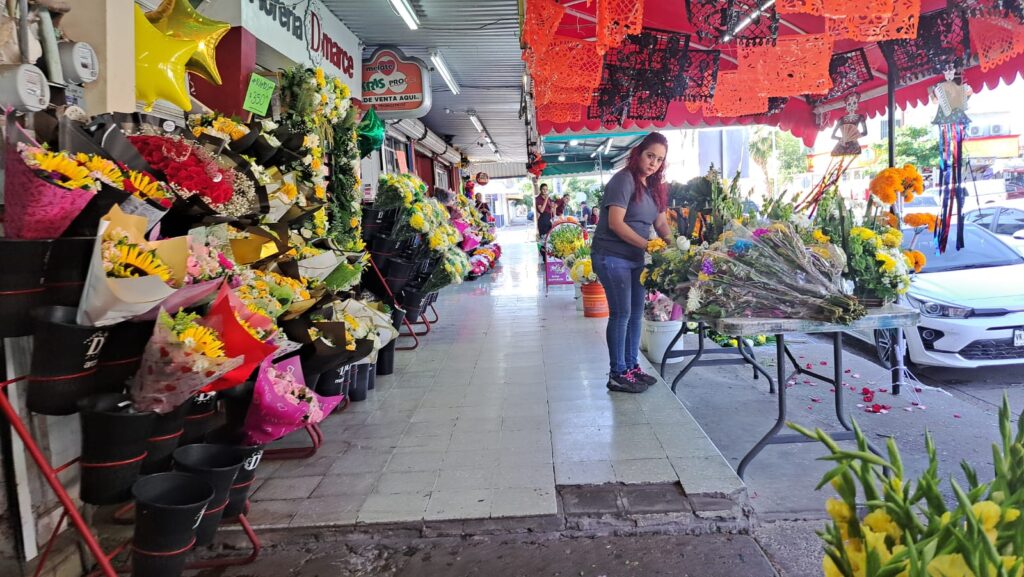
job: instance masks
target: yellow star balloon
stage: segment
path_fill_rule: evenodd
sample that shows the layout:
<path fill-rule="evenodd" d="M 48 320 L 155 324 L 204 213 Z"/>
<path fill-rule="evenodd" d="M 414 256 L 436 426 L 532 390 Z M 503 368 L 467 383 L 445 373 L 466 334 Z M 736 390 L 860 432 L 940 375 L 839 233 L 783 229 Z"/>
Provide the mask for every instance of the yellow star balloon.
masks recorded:
<path fill-rule="evenodd" d="M 157 9 L 146 14 L 147 19 L 160 31 L 174 38 L 192 40 L 198 42 L 198 47 L 188 64 L 187 69 L 203 77 L 216 85 L 221 85 L 222 81 L 216 62 L 216 47 L 231 28 L 230 24 L 211 19 L 197 12 L 188 0 L 163 0 Z"/>
<path fill-rule="evenodd" d="M 186 76 L 186 64 L 199 47 L 195 40 L 181 40 L 169 37 L 158 30 L 151 24 L 140 7 L 136 3 L 134 20 L 136 57 L 136 98 L 146 104 L 149 111 L 156 99 L 166 100 L 187 111 L 191 110 L 191 105 Z"/>

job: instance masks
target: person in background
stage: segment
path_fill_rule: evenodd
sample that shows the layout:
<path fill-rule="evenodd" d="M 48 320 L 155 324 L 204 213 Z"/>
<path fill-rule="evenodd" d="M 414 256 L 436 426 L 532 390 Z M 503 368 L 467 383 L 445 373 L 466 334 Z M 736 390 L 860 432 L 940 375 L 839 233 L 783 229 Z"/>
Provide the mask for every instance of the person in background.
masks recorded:
<path fill-rule="evenodd" d="M 554 213 L 556 217 L 564 216 L 569 204 L 570 200 L 570 194 L 564 194 L 560 199 L 555 202 Z"/>
<path fill-rule="evenodd" d="M 554 212 L 554 204 L 548 196 L 548 184 L 540 184 L 540 193 L 535 199 L 534 203 L 537 220 L 538 239 L 542 242 L 550 230 L 552 225 L 552 216 Z"/>
<path fill-rule="evenodd" d="M 588 224 L 590 219 L 591 214 L 591 210 L 587 204 L 586 201 L 582 201 L 580 207 L 580 212 L 581 222 Z"/>
<path fill-rule="evenodd" d="M 668 148 L 667 139 L 660 133 L 654 132 L 647 135 L 630 153 L 627 166 L 612 177 L 605 187 L 602 204 L 605 214 L 599 221 L 593 237 L 592 250 L 593 267 L 606 293 L 610 312 L 606 333 L 610 365 L 608 389 L 615 392 L 641 393 L 658 381 L 641 369 L 638 363 L 639 347 L 646 292 L 640 281 L 651 227 L 671 246 L 671 231 L 663 213 L 667 205 L 667 188 L 664 183 L 665 159 Z"/>
<path fill-rule="evenodd" d="M 482 219 L 486 222 L 490 222 L 491 212 L 488 204 L 483 199 L 482 193 L 476 193 L 475 198 L 475 203 L 476 209 L 480 212 Z"/>
<path fill-rule="evenodd" d="M 595 226 L 599 223 L 599 219 L 600 207 L 594 207 L 591 212 L 590 216 L 587 221 L 587 224 Z"/>

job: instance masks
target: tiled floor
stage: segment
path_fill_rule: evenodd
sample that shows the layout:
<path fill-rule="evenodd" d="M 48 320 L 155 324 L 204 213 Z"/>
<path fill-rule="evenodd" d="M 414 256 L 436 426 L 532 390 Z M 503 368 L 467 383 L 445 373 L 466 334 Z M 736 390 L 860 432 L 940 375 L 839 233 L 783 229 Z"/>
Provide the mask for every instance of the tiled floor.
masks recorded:
<path fill-rule="evenodd" d="M 505 251 L 499 269 L 477 281 L 443 291 L 438 307 L 442 318 L 416 351 L 396 353 L 396 374 L 379 378 L 368 400 L 328 419 L 323 428 L 327 441 L 313 459 L 262 463 L 250 518 L 261 526 L 319 526 L 552 515 L 557 513 L 555 485 L 680 483 L 688 494 L 738 494 L 744 487 L 701 428 L 663 383 L 640 395 L 609 394 L 605 387 L 607 355 L 604 346 L 604 319 L 585 319 L 577 309 L 571 287 L 555 287 L 546 297 L 536 250 L 524 229 L 512 229 L 500 238 Z"/>

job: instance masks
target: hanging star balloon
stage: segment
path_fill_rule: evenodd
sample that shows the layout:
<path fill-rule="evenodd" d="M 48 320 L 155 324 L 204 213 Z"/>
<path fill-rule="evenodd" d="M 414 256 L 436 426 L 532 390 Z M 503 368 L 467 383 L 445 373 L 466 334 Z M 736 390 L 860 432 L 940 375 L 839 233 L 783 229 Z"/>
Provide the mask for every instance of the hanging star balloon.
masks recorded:
<path fill-rule="evenodd" d="M 171 37 L 184 40 L 195 40 L 198 44 L 198 48 L 188 63 L 187 69 L 201 76 L 216 85 L 221 85 L 222 81 L 216 62 L 216 47 L 231 28 L 230 24 L 206 17 L 195 10 L 189 0 L 163 0 L 157 9 L 145 15 L 156 29 Z"/>
<path fill-rule="evenodd" d="M 148 111 L 157 98 L 166 100 L 186 111 L 191 110 L 191 101 L 189 95 L 186 76 L 186 64 L 198 48 L 195 40 L 181 40 L 169 37 L 157 30 L 149 21 L 139 6 L 135 5 L 136 96 L 139 101 L 146 103 Z"/>

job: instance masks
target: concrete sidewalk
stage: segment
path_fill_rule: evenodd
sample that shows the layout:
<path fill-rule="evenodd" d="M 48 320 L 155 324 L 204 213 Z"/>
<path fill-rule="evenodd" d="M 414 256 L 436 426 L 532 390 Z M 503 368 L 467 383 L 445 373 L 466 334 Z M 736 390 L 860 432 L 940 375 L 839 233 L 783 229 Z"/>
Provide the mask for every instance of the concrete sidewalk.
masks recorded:
<path fill-rule="evenodd" d="M 661 383 L 641 395 L 612 394 L 606 390 L 607 354 L 604 343 L 605 319 L 585 319 L 576 307 L 571 287 L 556 287 L 545 297 L 541 267 L 535 245 L 526 239 L 531 229 L 513 229 L 502 234 L 503 255 L 500 268 L 476 281 L 443 291 L 437 307 L 442 318 L 415 352 L 397 352 L 395 375 L 379 378 L 368 400 L 329 418 L 322 427 L 328 441 L 316 456 L 305 460 L 261 463 L 250 515 L 252 522 L 263 529 L 331 527 L 359 530 L 366 526 L 397 526 L 456 532 L 499 531 L 493 520 L 526 519 L 552 531 L 552 520 L 565 531 L 581 531 L 616 520 L 620 530 L 663 524 L 664 529 L 694 532 L 743 529 L 749 525 L 745 486 L 680 401 Z M 300 433 L 282 444 L 304 443 Z"/>

